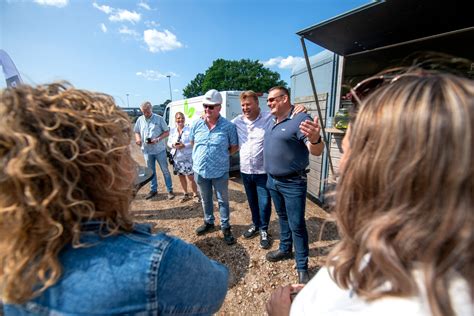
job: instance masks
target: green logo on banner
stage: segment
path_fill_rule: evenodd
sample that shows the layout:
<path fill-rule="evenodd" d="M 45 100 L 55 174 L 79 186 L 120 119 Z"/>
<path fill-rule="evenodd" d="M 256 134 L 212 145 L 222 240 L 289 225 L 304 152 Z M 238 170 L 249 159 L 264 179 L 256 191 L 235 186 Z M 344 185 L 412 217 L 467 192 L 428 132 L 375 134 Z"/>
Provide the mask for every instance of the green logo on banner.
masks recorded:
<path fill-rule="evenodd" d="M 189 118 L 190 118 L 194 115 L 195 111 L 195 108 L 193 107 L 188 107 L 188 100 L 185 100 L 184 105 L 184 114 Z"/>

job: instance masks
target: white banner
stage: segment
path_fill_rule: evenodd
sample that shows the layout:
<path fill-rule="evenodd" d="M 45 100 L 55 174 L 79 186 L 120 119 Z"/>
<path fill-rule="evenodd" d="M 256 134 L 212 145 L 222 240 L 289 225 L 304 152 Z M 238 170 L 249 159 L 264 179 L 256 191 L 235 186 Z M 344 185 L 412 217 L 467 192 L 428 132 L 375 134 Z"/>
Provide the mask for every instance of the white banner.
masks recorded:
<path fill-rule="evenodd" d="M 15 65 L 9 55 L 2 49 L 0 49 L 0 65 L 2 66 L 6 81 L 7 87 L 15 87 L 23 82 L 20 75 Z"/>

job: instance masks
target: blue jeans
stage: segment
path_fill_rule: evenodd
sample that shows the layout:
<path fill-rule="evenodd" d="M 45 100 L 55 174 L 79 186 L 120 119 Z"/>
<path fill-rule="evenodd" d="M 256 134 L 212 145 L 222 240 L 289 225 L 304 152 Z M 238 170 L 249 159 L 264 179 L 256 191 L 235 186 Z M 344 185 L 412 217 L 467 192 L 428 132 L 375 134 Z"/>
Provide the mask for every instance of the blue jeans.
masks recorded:
<path fill-rule="evenodd" d="M 256 229 L 263 231 L 267 231 L 270 218 L 271 214 L 271 203 L 270 194 L 266 186 L 267 180 L 267 174 L 249 174 L 241 173 L 243 183 L 251 212 L 252 217 L 252 221 Z"/>
<path fill-rule="evenodd" d="M 163 174 L 168 193 L 173 191 L 172 180 L 170 173 L 168 169 L 168 164 L 167 160 L 166 151 L 163 151 L 157 154 L 144 154 L 144 158 L 148 168 L 152 169 L 153 175 L 151 182 L 151 187 L 150 191 L 157 192 L 157 187 L 158 185 L 157 180 L 156 169 L 155 165 L 157 161 Z"/>
<path fill-rule="evenodd" d="M 308 269 L 308 256 L 309 252 L 308 235 L 305 220 L 306 192 L 307 192 L 307 176 L 297 176 L 285 178 L 281 177 L 275 178 L 268 174 L 267 185 L 277 213 L 279 218 L 280 234 L 280 241 L 279 250 L 283 252 L 290 252 L 294 241 L 296 265 L 297 271 L 303 271 Z"/>
<path fill-rule="evenodd" d="M 215 218 L 213 214 L 213 189 L 215 190 L 218 202 L 221 224 L 221 229 L 225 229 L 230 227 L 229 220 L 230 209 L 229 208 L 228 181 L 228 173 L 226 173 L 222 176 L 218 178 L 204 178 L 195 172 L 194 175 L 195 181 L 199 189 L 201 195 L 204 214 L 204 221 L 209 224 L 214 224 Z"/>

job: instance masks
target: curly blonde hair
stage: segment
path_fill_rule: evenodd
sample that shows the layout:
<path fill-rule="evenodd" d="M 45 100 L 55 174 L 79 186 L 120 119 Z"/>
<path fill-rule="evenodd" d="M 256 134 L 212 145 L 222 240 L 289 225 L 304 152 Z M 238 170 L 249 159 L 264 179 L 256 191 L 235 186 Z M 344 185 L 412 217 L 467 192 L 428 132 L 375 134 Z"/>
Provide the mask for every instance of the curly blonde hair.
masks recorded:
<path fill-rule="evenodd" d="M 473 231 L 474 221 L 474 82 L 452 75 L 423 72 L 415 74 L 405 74 L 371 94 L 362 104 L 349 133 L 350 153 L 344 163 L 336 191 L 334 210 L 342 239 L 328 257 L 328 265 L 333 268 L 333 276 L 340 287 L 353 289 L 362 297 L 372 300 L 385 296 L 406 296 L 420 295 L 417 284 L 412 274 L 414 270 L 421 271 L 428 301 L 433 315 L 454 315 L 449 293 L 449 287 L 453 274 L 461 275 L 468 283 L 472 298 L 474 274 L 474 235 Z M 370 259 L 367 265 L 364 259 L 370 253 Z M 382 287 L 387 282 L 391 283 L 391 288 Z"/>
<path fill-rule="evenodd" d="M 80 239 L 82 226 L 88 221 L 100 221 L 110 234 L 131 230 L 133 225 L 128 211 L 132 197 L 135 174 L 134 162 L 130 154 L 131 126 L 128 116 L 115 105 L 113 98 L 107 95 L 75 89 L 65 82 L 33 87 L 24 85 L 2 91 L 0 95 L 0 164 L 2 168 L 0 176 L 0 291 L 2 299 L 9 303 L 22 303 L 41 293 L 56 282 L 61 274 L 61 265 L 57 256 L 65 245 L 82 246 Z"/>

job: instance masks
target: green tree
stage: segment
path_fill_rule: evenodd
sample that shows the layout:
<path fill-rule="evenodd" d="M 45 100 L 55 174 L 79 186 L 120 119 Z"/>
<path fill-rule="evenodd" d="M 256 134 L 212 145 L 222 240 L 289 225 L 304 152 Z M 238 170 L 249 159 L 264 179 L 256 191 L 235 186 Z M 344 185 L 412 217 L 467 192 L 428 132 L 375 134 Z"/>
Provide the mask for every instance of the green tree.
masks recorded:
<path fill-rule="evenodd" d="M 204 80 L 204 74 L 200 73 L 198 73 L 194 79 L 183 89 L 183 95 L 188 98 L 201 95 L 205 93 L 206 92 L 202 93 L 202 84 Z"/>
<path fill-rule="evenodd" d="M 183 89 L 183 95 L 188 98 L 201 95 L 211 89 L 216 89 L 220 91 L 229 90 L 252 90 L 256 92 L 265 92 L 272 87 L 278 85 L 287 86 L 286 82 L 280 79 L 280 75 L 264 67 L 260 62 L 247 59 L 243 59 L 239 61 L 231 61 L 222 59 L 218 59 L 213 62 L 211 67 L 206 71 L 204 75 L 200 73 Z"/>

